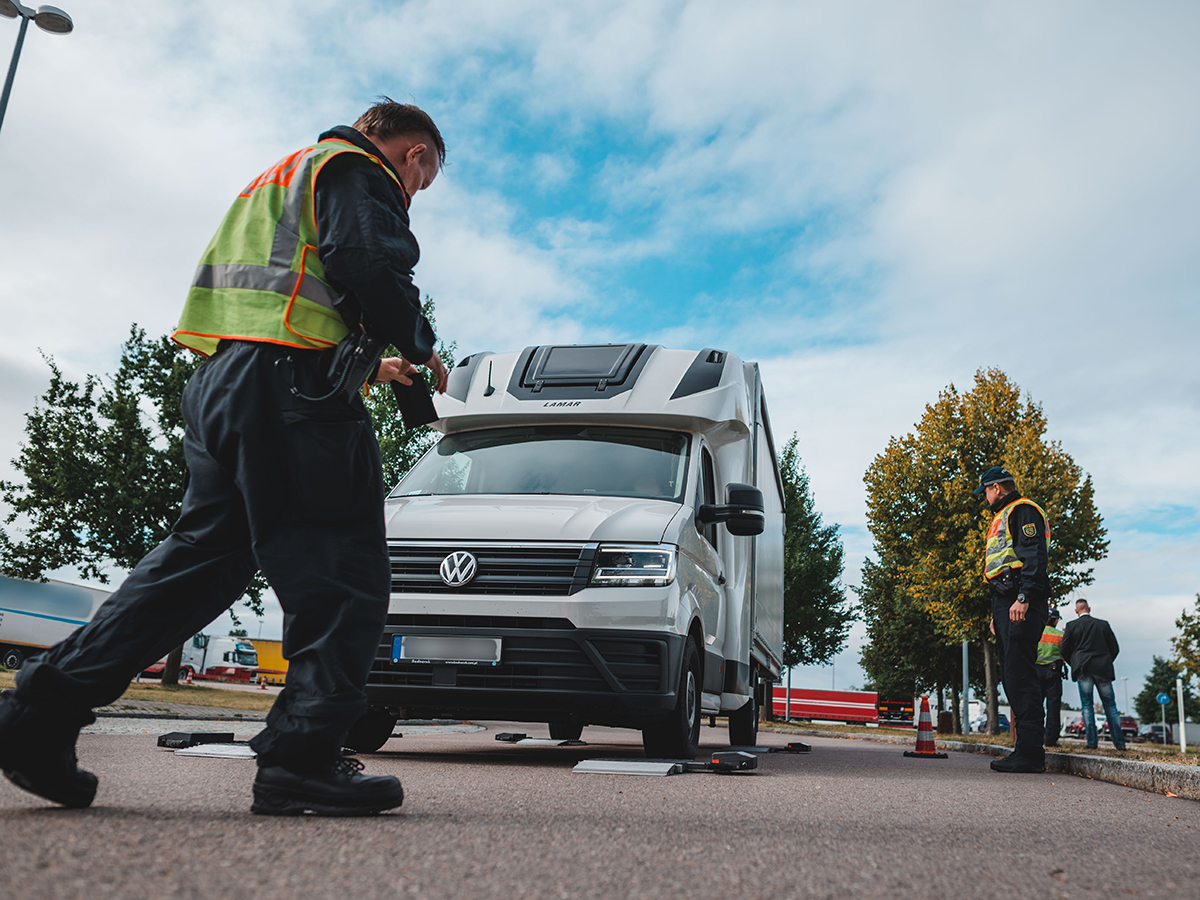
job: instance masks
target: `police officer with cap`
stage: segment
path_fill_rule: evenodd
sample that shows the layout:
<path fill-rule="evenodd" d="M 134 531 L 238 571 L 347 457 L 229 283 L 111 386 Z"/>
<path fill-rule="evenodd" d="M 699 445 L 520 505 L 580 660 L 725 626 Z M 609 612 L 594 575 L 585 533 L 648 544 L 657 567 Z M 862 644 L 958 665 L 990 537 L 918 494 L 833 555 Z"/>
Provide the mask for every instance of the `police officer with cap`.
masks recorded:
<path fill-rule="evenodd" d="M 991 762 L 992 769 L 1001 772 L 1045 772 L 1042 740 L 1044 728 L 1043 695 L 1037 672 L 1038 646 L 1048 619 L 1048 564 L 1049 524 L 1043 509 L 1018 492 L 1014 476 L 1007 469 L 997 466 L 986 470 L 974 494 L 983 494 L 994 515 L 987 534 L 983 577 L 991 592 L 992 628 L 997 640 L 1002 681 L 1012 710 L 1016 742 L 1015 750 L 1008 756 Z"/>
<path fill-rule="evenodd" d="M 1048 623 L 1044 629 L 1038 646 L 1037 661 L 1037 673 L 1046 705 L 1046 716 L 1044 746 L 1053 747 L 1058 745 L 1061 725 L 1062 682 L 1065 677 L 1062 651 L 1063 631 L 1058 628 L 1060 614 L 1057 608 L 1050 608 L 1048 615 Z"/>

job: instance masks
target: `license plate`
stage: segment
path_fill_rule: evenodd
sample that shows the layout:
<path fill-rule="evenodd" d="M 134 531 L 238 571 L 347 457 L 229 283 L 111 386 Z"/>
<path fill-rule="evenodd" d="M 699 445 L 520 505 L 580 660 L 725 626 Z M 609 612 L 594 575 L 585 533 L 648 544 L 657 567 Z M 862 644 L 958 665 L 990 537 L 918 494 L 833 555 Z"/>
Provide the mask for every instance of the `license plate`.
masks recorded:
<path fill-rule="evenodd" d="M 394 635 L 392 653 L 392 662 L 441 663 L 468 665 L 498 665 L 501 658 L 501 638 L 432 635 L 428 636 Z"/>

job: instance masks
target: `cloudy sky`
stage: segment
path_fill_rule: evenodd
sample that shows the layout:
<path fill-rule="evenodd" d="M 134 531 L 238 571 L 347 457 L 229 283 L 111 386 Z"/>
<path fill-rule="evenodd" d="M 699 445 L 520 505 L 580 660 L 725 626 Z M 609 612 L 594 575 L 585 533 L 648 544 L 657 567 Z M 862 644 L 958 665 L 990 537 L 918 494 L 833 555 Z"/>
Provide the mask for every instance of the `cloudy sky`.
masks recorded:
<path fill-rule="evenodd" d="M 1189 3 L 930 4 L 761 2 L 385 2 L 125 3 L 73 0 L 74 34 L 58 38 L 30 28 L 0 142 L 0 460 L 15 456 L 25 414 L 48 382 L 41 349 L 73 375 L 111 372 L 132 321 L 156 335 L 171 330 L 198 257 L 234 195 L 256 174 L 333 124 L 351 122 L 379 93 L 420 104 L 435 117 L 449 145 L 448 169 L 413 205 L 413 225 L 424 251 L 416 282 L 436 300 L 441 335 L 465 352 L 553 341 L 643 340 L 681 347 L 720 346 L 762 363 L 778 435 L 796 433 L 820 511 L 844 534 L 850 585 L 869 551 L 862 474 L 892 436 L 909 432 L 942 387 L 969 387 L 977 368 L 997 365 L 1045 407 L 1051 433 L 1092 477 L 1113 545 L 1086 594 L 1123 643 L 1117 671 L 1138 691 L 1153 654 L 1167 655 L 1174 619 L 1200 589 L 1200 366 L 1196 365 L 1200 274 L 1200 7 Z M 795 685 L 861 685 L 859 625 L 834 668 L 797 670 Z M 0 48 L 15 40 L 17 23 L 0 18 Z M 264 638 L 280 628 L 275 612 L 263 624 Z"/>

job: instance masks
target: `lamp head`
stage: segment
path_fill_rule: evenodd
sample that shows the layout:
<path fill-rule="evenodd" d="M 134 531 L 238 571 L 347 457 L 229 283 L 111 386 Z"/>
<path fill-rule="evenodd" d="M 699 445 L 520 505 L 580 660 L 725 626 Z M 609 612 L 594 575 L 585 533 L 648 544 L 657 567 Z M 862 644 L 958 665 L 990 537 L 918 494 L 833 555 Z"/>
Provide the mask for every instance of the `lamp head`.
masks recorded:
<path fill-rule="evenodd" d="M 56 7 L 48 5 L 41 5 L 37 10 L 33 17 L 35 24 L 42 30 L 52 34 L 69 34 L 73 29 L 73 23 L 69 15 L 64 11 Z M 7 0 L 0 0 L 0 2 L 7 2 Z"/>
<path fill-rule="evenodd" d="M 9 18 L 16 18 L 20 16 L 28 18 L 32 18 L 35 14 L 34 10 L 24 7 L 19 3 L 12 0 L 0 0 L 0 15 Z"/>

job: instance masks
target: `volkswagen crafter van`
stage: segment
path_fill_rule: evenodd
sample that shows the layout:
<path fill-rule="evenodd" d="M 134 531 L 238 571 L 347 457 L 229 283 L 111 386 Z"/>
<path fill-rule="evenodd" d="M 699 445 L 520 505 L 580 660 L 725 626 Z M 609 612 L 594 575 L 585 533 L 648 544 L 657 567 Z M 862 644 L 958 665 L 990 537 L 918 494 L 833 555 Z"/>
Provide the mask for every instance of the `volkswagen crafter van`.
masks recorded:
<path fill-rule="evenodd" d="M 703 716 L 729 716 L 731 744 L 754 744 L 765 690 L 782 672 L 784 496 L 758 366 L 719 349 L 688 351 L 637 344 L 538 346 L 504 354 L 478 353 L 462 359 L 451 373 L 446 394 L 436 398 L 440 439 L 391 492 L 385 510 L 393 579 L 389 616 L 366 689 L 370 711 L 352 730 L 347 744 L 368 753 L 385 743 L 399 717 L 497 719 L 548 723 L 552 739 L 577 739 L 586 724 L 638 728 L 651 758 L 694 758 Z"/>

